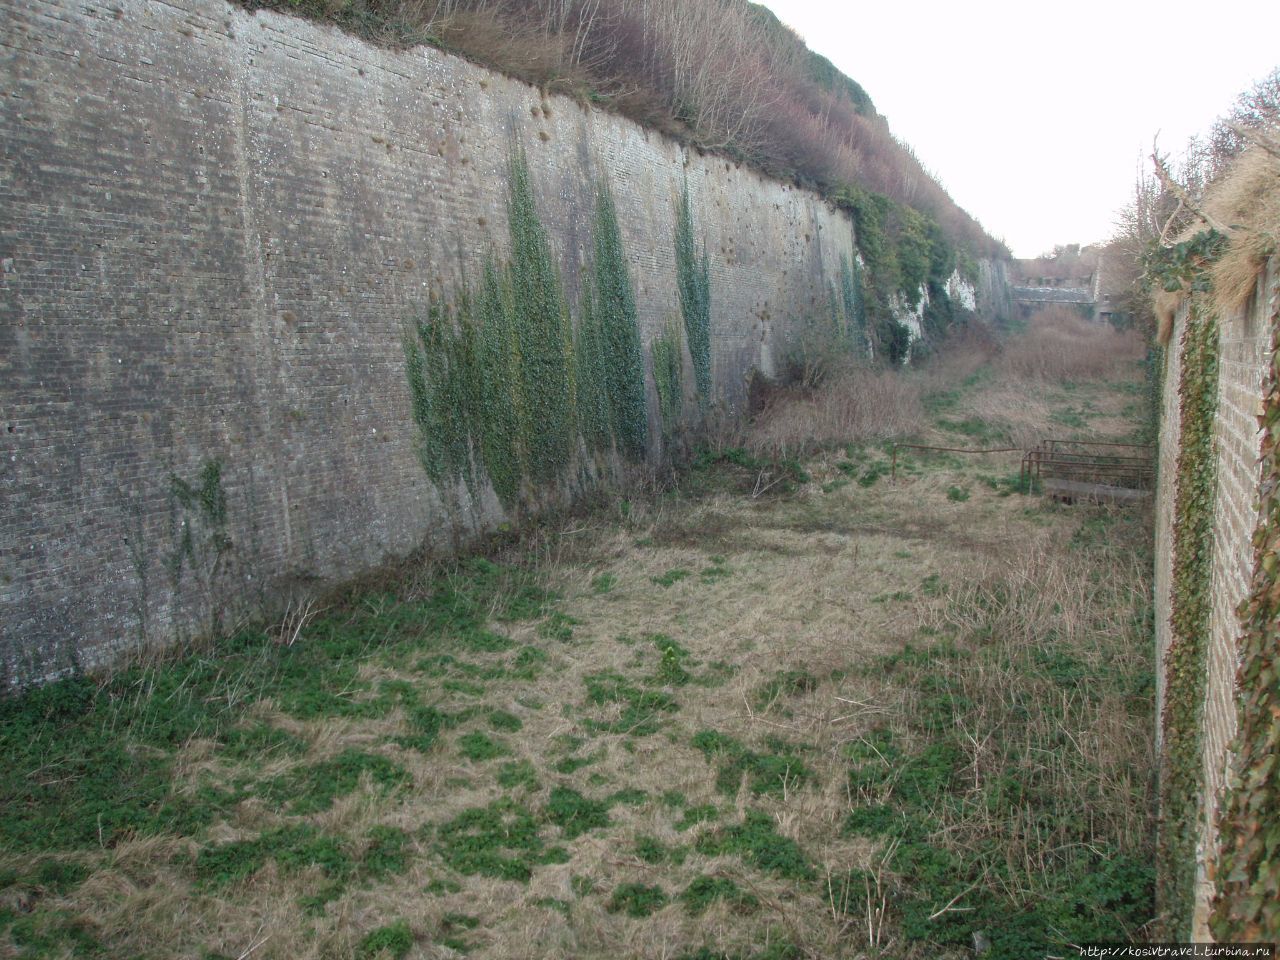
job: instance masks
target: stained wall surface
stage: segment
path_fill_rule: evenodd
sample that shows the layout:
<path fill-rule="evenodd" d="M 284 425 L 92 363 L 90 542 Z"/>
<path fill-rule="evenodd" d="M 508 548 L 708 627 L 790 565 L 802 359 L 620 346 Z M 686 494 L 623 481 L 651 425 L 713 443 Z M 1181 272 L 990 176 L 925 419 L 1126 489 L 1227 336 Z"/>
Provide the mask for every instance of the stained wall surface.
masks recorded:
<path fill-rule="evenodd" d="M 554 96 L 429 48 L 393 53 L 311 22 L 234 8 L 218 0 L 0 0 L 0 666 L 8 683 L 104 662 L 122 649 L 218 627 L 309 584 L 342 579 L 425 544 L 448 545 L 504 519 L 492 492 L 436 491 L 420 464 L 405 367 L 403 336 L 435 288 L 455 292 L 491 252 L 506 254 L 506 169 L 514 148 L 526 152 L 541 213 L 575 303 L 597 182 L 607 177 L 615 196 L 646 343 L 678 312 L 673 241 L 677 197 L 687 181 L 698 231 L 711 257 L 713 367 L 718 399 L 732 410 L 743 402 L 748 371 L 775 365 L 790 322 L 823 311 L 842 256 L 853 256 L 852 222 L 817 196 L 680 145 L 625 120 Z"/>

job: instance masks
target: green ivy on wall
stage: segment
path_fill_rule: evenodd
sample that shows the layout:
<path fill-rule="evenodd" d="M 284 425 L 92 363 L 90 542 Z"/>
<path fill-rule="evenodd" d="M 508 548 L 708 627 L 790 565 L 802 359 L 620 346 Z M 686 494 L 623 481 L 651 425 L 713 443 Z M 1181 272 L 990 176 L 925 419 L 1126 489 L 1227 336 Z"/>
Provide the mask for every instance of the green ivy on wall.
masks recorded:
<path fill-rule="evenodd" d="M 510 289 L 519 361 L 525 452 L 532 480 L 550 482 L 562 474 L 573 452 L 575 433 L 572 326 L 546 230 L 541 223 L 536 210 L 527 161 L 521 151 L 513 155 L 509 167 L 508 216 L 511 242 Z"/>
<path fill-rule="evenodd" d="M 651 355 L 655 384 L 664 436 L 671 436 L 678 427 L 682 411 L 683 391 L 683 354 L 680 328 L 673 320 L 669 319 L 662 334 L 653 340 L 651 347 Z"/>
<path fill-rule="evenodd" d="M 597 372 L 609 413 L 609 424 L 621 451 L 633 459 L 643 459 L 647 438 L 647 411 L 644 382 L 644 363 L 636 305 L 613 199 L 607 183 L 603 180 L 597 189 L 591 307 L 590 313 L 600 335 L 601 361 Z"/>
<path fill-rule="evenodd" d="M 958 261 L 958 253 L 932 218 L 885 196 L 850 185 L 839 191 L 835 202 L 853 216 L 857 246 L 866 270 L 865 292 L 860 299 L 864 327 L 874 352 L 895 365 L 905 360 L 910 348 L 909 330 L 894 316 L 894 300 L 899 297 L 908 310 L 919 306 L 924 290 L 930 299 L 924 313 L 926 331 L 934 338 L 943 336 L 955 319 L 946 284 Z"/>
<path fill-rule="evenodd" d="M 425 318 L 417 323 L 405 342 L 407 372 L 423 467 L 439 489 L 461 480 L 474 489 L 483 472 L 501 501 L 510 508 L 534 488 L 565 477 L 582 440 L 587 449 L 604 452 L 615 448 L 632 459 L 643 459 L 648 432 L 644 362 L 634 295 L 612 196 L 604 182 L 597 191 L 592 261 L 584 277 L 579 321 L 575 330 L 562 293 L 563 285 L 546 232 L 537 214 L 526 159 L 517 151 L 510 162 L 508 207 L 511 258 L 507 265 L 486 261 L 479 290 L 473 297 L 465 286 L 451 305 L 434 296 Z"/>
<path fill-rule="evenodd" d="M 1280 309 L 1271 316 L 1271 355 L 1259 420 L 1262 432 L 1259 517 L 1253 536 L 1254 561 L 1251 591 L 1239 608 L 1241 631 L 1237 680 L 1237 735 L 1229 753 L 1235 758 L 1219 817 L 1220 845 L 1217 874 L 1218 895 L 1210 925 L 1218 941 L 1280 942 L 1280 751 L 1280 649 L 1276 643 L 1280 628 Z"/>
<path fill-rule="evenodd" d="M 675 246 L 679 298 L 700 406 L 705 408 L 710 401 L 712 390 L 712 378 L 710 344 L 710 298 L 709 257 L 705 249 L 699 254 L 697 247 L 688 185 L 686 180 L 683 187 L 677 210 Z"/>
<path fill-rule="evenodd" d="M 1180 395 L 1180 441 L 1175 480 L 1171 636 L 1165 656 L 1165 694 L 1162 718 L 1160 865 L 1157 886 L 1157 906 L 1169 925 L 1169 938 L 1187 940 L 1194 899 L 1197 845 L 1203 808 L 1202 719 L 1206 680 L 1214 506 L 1216 491 L 1216 461 L 1213 436 L 1218 393 L 1218 328 L 1214 317 L 1205 314 L 1193 303 L 1182 340 Z"/>

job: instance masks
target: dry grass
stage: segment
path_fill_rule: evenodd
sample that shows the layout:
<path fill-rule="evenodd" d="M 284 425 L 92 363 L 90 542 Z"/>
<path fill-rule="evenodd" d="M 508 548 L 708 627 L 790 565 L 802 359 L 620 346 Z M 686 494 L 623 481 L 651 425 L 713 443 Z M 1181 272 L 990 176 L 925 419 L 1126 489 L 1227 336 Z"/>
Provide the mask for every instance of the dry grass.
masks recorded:
<path fill-rule="evenodd" d="M 1231 242 L 1227 250 L 1212 267 L 1213 297 L 1220 314 L 1224 316 L 1243 308 L 1256 289 L 1259 275 L 1268 257 L 1275 253 L 1280 239 L 1280 154 L 1271 153 L 1262 146 L 1254 146 L 1241 155 L 1232 165 L 1229 171 L 1206 195 L 1205 208 L 1209 214 L 1232 229 Z"/>
<path fill-rule="evenodd" d="M 777 394 L 757 417 L 749 436 L 749 446 L 755 452 L 774 457 L 785 458 L 803 455 L 825 446 L 904 437 L 918 431 L 925 417 L 921 400 L 924 383 L 919 378 L 892 371 L 852 368 L 839 373 L 816 390 Z"/>
<path fill-rule="evenodd" d="M 174 788 L 182 797 L 246 782 L 256 786 L 195 835 L 142 837 L 67 854 L 91 869 L 85 880 L 57 893 L 13 887 L 48 924 L 76 922 L 118 956 L 317 958 L 358 956 L 368 932 L 398 921 L 408 925 L 412 958 L 475 958 L 680 957 L 701 949 L 754 958 L 769 944 L 790 944 L 777 958 L 948 957 L 965 950 L 905 936 L 903 922 L 917 900 L 938 911 L 947 901 L 900 859 L 898 840 L 844 829 L 852 809 L 896 799 L 904 784 L 890 780 L 874 794 L 851 787 L 852 756 L 891 735 L 904 763 L 931 743 L 918 719 L 936 710 L 937 683 L 951 699 L 945 729 L 962 756 L 945 789 L 923 807 L 907 809 L 933 845 L 976 864 L 978 883 L 946 916 L 996 901 L 1025 912 L 1062 893 L 1062 877 L 1084 868 L 1093 848 L 1140 859 L 1148 836 L 1143 792 L 1150 745 L 1143 704 L 1110 681 L 1144 671 L 1146 648 L 1133 641 L 1147 581 L 1132 544 L 1110 531 L 1144 528 L 1106 511 L 1070 512 L 999 492 L 983 473 L 1017 465 L 908 461 L 898 481 L 855 482 L 846 457 L 826 451 L 805 463 L 811 478 L 788 496 L 752 498 L 713 471 L 697 498 L 653 497 L 571 520 L 507 548 L 494 559 L 525 564 L 562 597 L 553 608 L 570 631 L 549 634 L 550 619 L 489 623 L 518 646 L 507 652 L 462 651 L 427 635 L 411 651 L 384 655 L 375 642 L 350 681 L 352 703 L 398 683 L 458 721 L 426 752 L 395 743 L 412 729 L 407 705 L 376 716 L 299 717 L 274 700 L 254 702 L 242 719 L 296 739 L 296 751 L 233 759 L 210 738 L 192 739 L 179 750 Z M 404 831 L 404 868 L 379 877 L 360 873 L 337 889 L 319 865 L 290 869 L 271 857 L 232 886 L 202 887 L 193 864 L 217 846 L 302 823 L 339 840 L 353 863 L 364 864 L 377 827 Z M 444 859 L 441 825 L 504 797 L 533 813 L 545 843 L 564 846 L 568 862 L 537 865 L 527 883 L 459 872 Z M 406 770 L 408 786 L 385 791 L 367 774 L 326 808 L 299 815 L 259 787 L 339 757 L 349 749 L 384 758 Z M 880 397 L 882 419 L 904 404 L 918 423 L 923 385 L 972 378 L 980 372 L 959 358 L 943 380 L 880 375 L 830 388 L 848 393 L 828 414 L 809 408 L 829 432 L 879 429 L 849 397 Z M 754 790 L 748 773 L 727 788 L 693 738 L 705 730 L 731 737 L 762 756 L 792 749 L 808 770 Z M 704 842 L 752 815 L 765 814 L 772 834 L 798 844 L 813 879 L 783 876 Z M 606 671 L 674 701 L 647 734 L 610 726 L 626 718 L 624 701 L 589 702 L 589 679 Z M 644 791 L 636 803 L 613 802 L 606 823 L 574 836 L 544 819 L 558 787 L 598 801 L 620 790 Z M 1089 814 L 1089 823 L 1036 819 L 1029 805 L 983 810 L 994 784 L 1012 775 Z M 505 665 L 527 644 L 547 657 L 536 677 L 425 672 L 420 662 L 443 652 L 480 670 Z M 731 881 L 752 898 L 749 906 L 715 899 L 697 914 L 679 898 L 699 877 Z M 645 917 L 609 908 L 626 883 L 660 888 L 669 899 Z M 501 743 L 501 757 L 467 759 L 460 738 L 477 732 Z M 689 682 L 661 678 L 664 642 L 678 643 Z M 1002 404 L 1002 385 L 971 388 L 959 404 Z M 758 448 L 789 448 L 779 407 Z M 437 571 L 397 590 L 405 597 L 429 598 Z M 885 454 L 865 450 L 857 472 L 883 466 Z M 1040 669 L 1045 660 L 1069 667 L 1070 684 Z M 686 810 L 713 808 L 708 822 L 681 823 Z M 486 719 L 495 708 L 520 721 L 498 729 Z M 679 855 L 657 860 L 640 855 L 653 842 Z M 16 955 L 17 943 L 0 932 L 0 955 Z M 893 666 L 908 648 L 921 656 Z M 294 642 L 315 642 L 308 626 Z M 0 869 L 24 866 L 7 856 Z"/>
<path fill-rule="evenodd" d="M 1010 340 L 1000 360 L 1000 368 L 1011 376 L 1044 381 L 1110 380 L 1125 371 L 1126 367 L 1144 355 L 1145 346 L 1136 331 L 1118 331 L 1110 326 L 1085 320 L 1075 311 L 1067 307 L 1051 306 L 1038 311 L 1031 319 L 1026 332 Z"/>

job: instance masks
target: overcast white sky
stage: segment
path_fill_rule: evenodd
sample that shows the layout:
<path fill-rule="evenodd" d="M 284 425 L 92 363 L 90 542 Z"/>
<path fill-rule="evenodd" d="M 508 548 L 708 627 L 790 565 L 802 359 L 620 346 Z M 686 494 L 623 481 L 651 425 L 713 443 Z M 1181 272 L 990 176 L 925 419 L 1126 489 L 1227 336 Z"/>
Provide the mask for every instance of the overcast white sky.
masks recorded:
<path fill-rule="evenodd" d="M 1022 257 L 1032 257 L 1060 243 L 1089 243 L 1109 237 L 1115 212 L 1131 196 L 1138 160 L 1150 153 L 1153 134 L 1159 132 L 1162 151 L 1180 153 L 1189 135 L 1204 132 L 1239 94 L 1280 64 L 1280 0 L 1168 0 L 1108 0 L 934 2 L 930 0 L 762 0 L 780 18 L 867 90 L 879 111 L 960 204 Z"/>

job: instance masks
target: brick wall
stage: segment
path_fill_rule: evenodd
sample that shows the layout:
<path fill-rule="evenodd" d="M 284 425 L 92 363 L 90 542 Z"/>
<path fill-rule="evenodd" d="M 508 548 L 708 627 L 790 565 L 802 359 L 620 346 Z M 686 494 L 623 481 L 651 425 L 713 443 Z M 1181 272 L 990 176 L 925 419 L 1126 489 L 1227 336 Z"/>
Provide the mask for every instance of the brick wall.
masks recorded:
<path fill-rule="evenodd" d="M 1205 814 L 1199 851 L 1197 899 L 1194 926 L 1197 939 L 1208 939 L 1207 912 L 1213 890 L 1208 862 L 1217 845 L 1216 816 L 1230 758 L 1229 747 L 1236 728 L 1236 678 L 1239 626 L 1236 609 L 1250 585 L 1253 559 L 1251 539 L 1257 520 L 1260 437 L 1257 422 L 1270 343 L 1269 321 L 1280 293 L 1280 262 L 1273 260 L 1258 281 L 1257 291 L 1245 310 L 1220 319 L 1219 392 L 1215 426 L 1217 473 L 1206 691 L 1203 719 L 1203 773 Z M 1160 485 L 1157 504 L 1156 559 L 1156 633 L 1161 665 L 1169 642 L 1172 488 L 1177 452 L 1177 342 L 1187 321 L 1185 306 L 1177 316 L 1165 387 L 1160 444 Z M 1163 672 L 1157 678 L 1158 697 L 1163 697 Z"/>
<path fill-rule="evenodd" d="M 675 202 L 686 181 L 712 262 L 713 364 L 718 397 L 731 409 L 741 404 L 748 370 L 773 367 L 791 320 L 822 312 L 841 256 L 853 254 L 851 221 L 817 196 L 717 158 L 698 154 L 621 118 L 588 109 L 429 48 L 398 52 L 375 48 L 325 26 L 205 0 L 0 0 L 0 530 L 0 682 L 52 676 L 76 664 L 92 666 L 142 642 L 162 643 L 268 605 L 314 582 L 345 578 L 426 543 L 446 547 L 504 519 L 493 494 L 433 489 L 417 459 L 402 339 L 407 323 L 424 313 L 429 289 L 474 282 L 486 253 L 506 251 L 506 165 L 514 143 L 527 150 L 535 192 L 574 302 L 589 240 L 595 183 L 607 175 L 614 192 L 647 342 L 678 312 L 673 243 Z M 221 527 L 175 493 L 175 478 L 194 485 L 210 462 L 221 462 L 227 521 Z"/>

